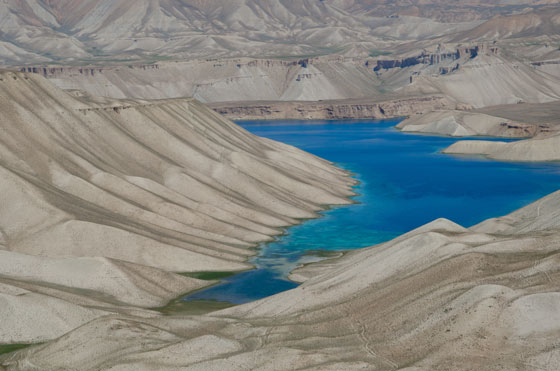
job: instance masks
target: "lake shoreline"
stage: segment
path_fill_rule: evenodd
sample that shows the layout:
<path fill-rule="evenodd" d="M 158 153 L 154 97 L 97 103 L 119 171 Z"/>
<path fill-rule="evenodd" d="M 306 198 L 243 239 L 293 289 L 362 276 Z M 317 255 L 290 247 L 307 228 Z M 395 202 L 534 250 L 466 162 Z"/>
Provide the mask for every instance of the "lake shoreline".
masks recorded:
<path fill-rule="evenodd" d="M 270 130 L 274 133 L 275 127 L 279 127 L 279 133 L 288 132 L 296 133 L 294 137 L 301 136 L 295 132 L 300 129 L 312 132 L 316 130 L 335 131 L 340 130 L 346 133 L 350 130 L 371 126 L 373 129 L 385 132 L 391 137 L 395 136 L 396 143 L 403 141 L 425 141 L 429 144 L 432 140 L 436 143 L 442 142 L 447 144 L 439 146 L 434 155 L 449 159 L 443 161 L 464 161 L 479 164 L 487 159 L 470 157 L 448 156 L 442 152 L 452 142 L 459 140 L 458 138 L 434 135 L 424 133 L 420 135 L 400 131 L 396 126 L 401 120 L 380 120 L 355 119 L 342 121 L 324 120 L 299 121 L 287 120 L 275 120 L 245 121 L 239 122 L 240 125 L 260 136 Z M 301 224 L 287 228 L 283 234 L 273 241 L 267 243 L 260 247 L 258 254 L 247 261 L 255 267 L 248 271 L 240 272 L 217 283 L 177 299 L 185 301 L 202 301 L 207 300 L 233 304 L 241 304 L 251 301 L 260 299 L 260 297 L 252 300 L 235 303 L 199 295 L 201 294 L 220 291 L 220 286 L 232 285 L 241 275 L 252 275 L 259 271 L 258 260 L 266 257 L 266 251 L 270 245 L 282 243 L 283 239 L 289 240 L 295 229 L 301 228 L 311 221 L 317 221 L 328 217 L 328 210 L 318 219 L 306 220 Z M 320 260 L 304 261 L 294 265 L 282 274 L 282 279 L 299 285 L 303 280 L 293 273 Z M 345 249 L 337 250 L 337 254 L 344 254 L 350 249 L 357 249 L 385 242 L 398 235 L 403 230 L 388 235 L 383 239 L 377 239 L 373 238 L 364 243 L 349 246 Z M 319 153 L 314 154 L 327 159 L 351 174 L 355 174 L 358 182 L 362 185 L 361 174 L 355 169 L 346 166 L 345 162 Z M 358 205 L 365 202 L 359 198 L 368 196 L 364 189 L 354 189 L 358 194 L 355 201 Z M 514 209 L 509 208 L 503 211 L 497 211 L 491 214 L 486 214 L 479 220 L 473 220 L 472 224 L 485 218 L 503 214 Z M 272 138 L 299 147 L 296 143 L 280 136 Z M 281 262 L 285 257 L 279 256 L 274 258 Z M 328 252 L 333 250 L 318 249 L 314 251 Z M 417 224 L 409 225 L 408 229 L 413 229 Z M 303 148 L 313 153 L 313 148 Z M 441 215 L 434 215 L 434 220 Z M 285 255 L 292 255 L 290 251 Z M 431 155 L 426 160 L 430 161 Z M 430 220 L 422 220 L 427 223 Z M 303 128 L 298 128 L 299 124 Z M 342 206 L 346 208 L 350 206 Z"/>

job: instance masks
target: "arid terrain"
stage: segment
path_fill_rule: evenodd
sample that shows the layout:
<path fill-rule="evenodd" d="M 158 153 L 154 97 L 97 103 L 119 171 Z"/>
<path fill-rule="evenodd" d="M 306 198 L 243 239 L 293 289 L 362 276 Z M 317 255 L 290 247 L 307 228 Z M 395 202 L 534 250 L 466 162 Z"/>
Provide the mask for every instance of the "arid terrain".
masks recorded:
<path fill-rule="evenodd" d="M 177 298 L 216 282 L 196 278 L 200 272 L 238 272 L 253 268 L 247 259 L 256 254 L 256 247 L 331 206 L 350 204 L 356 182 L 349 173 L 322 159 L 288 145 L 252 135 L 229 119 L 373 119 L 407 117 L 397 126 L 402 132 L 460 137 L 487 136 L 521 140 L 461 140 L 443 151 L 448 154 L 481 155 L 500 161 L 560 161 L 560 5 L 554 0 L 401 0 L 141 0 L 0 0 L 0 317 L 0 370 L 397 370 L 557 370 L 560 366 L 560 193 L 554 193 L 515 212 L 466 228 L 446 219 L 437 220 L 390 241 L 295 269 L 289 277 L 302 286 L 255 302 L 203 314 L 165 312 L 164 307 Z"/>
<path fill-rule="evenodd" d="M 559 317 L 558 272 L 558 195 L 555 194 L 505 218 L 488 221 L 469 230 L 445 220 L 439 220 L 388 243 L 350 254 L 339 260 L 309 267 L 295 274 L 306 283 L 299 288 L 262 301 L 205 316 L 173 317 L 105 314 L 53 341 L 4 357 L 1 362 L 7 370 L 100 370 L 255 369 L 279 370 L 294 369 L 337 370 L 344 369 L 408 369 L 413 370 L 458 369 L 466 370 L 533 369 L 554 370 L 560 361 L 557 345 Z M 20 290 L 19 297 L 33 295 Z"/>
<path fill-rule="evenodd" d="M 244 261 L 255 252 L 250 248 L 306 218 L 314 218 L 324 205 L 347 204 L 353 182 L 345 173 L 326 162 L 289 146 L 255 137 L 190 98 L 151 102 L 95 99 L 64 93 L 41 76 L 3 71 L 0 75 L 2 126 L 0 171 L 2 175 L 2 211 L 0 243 L 3 256 L 0 271 L 4 304 L 1 318 L 14 329 L 2 327 L 0 343 L 36 342 L 53 338 L 86 321 L 112 311 L 114 306 L 154 307 L 163 305 L 181 294 L 208 284 L 198 280 L 176 275 L 170 272 L 231 271 L 245 270 L 252 267 Z M 68 314 L 72 320 L 61 321 L 58 315 L 45 315 L 50 311 Z M 92 311 L 80 307 L 86 304 L 98 308 Z"/>
<path fill-rule="evenodd" d="M 152 46 L 165 57 L 157 60 L 146 57 L 147 50 L 137 47 L 130 49 L 130 58 L 113 48 L 106 52 L 113 60 L 92 56 L 64 62 L 4 59 L 13 68 L 42 75 L 62 88 L 85 91 L 92 95 L 116 98 L 163 99 L 189 96 L 211 105 L 220 113 L 234 119 L 379 118 L 415 115 L 413 120 L 402 125 L 406 131 L 434 131 L 441 134 L 458 135 L 532 136 L 543 131 L 522 120 L 513 120 L 519 129 L 490 128 L 510 121 L 500 121 L 500 114 L 511 110 L 508 105 L 550 103 L 560 100 L 560 8 L 552 2 L 500 2 L 496 4 L 432 2 L 415 10 L 405 3 L 400 7 L 391 2 L 352 2 L 332 1 L 284 2 L 276 7 L 265 1 L 230 3 L 231 14 L 219 29 L 214 26 L 225 10 L 218 1 L 184 5 L 183 13 L 213 19 L 202 23 L 213 29 L 203 31 L 204 37 L 231 37 L 242 34 L 247 38 L 232 47 L 233 52 L 219 52 L 203 43 L 200 49 L 209 55 L 198 54 L 196 47 L 189 47 L 185 56 L 177 54 L 180 49 L 176 44 L 169 50 L 162 46 Z M 253 26 L 274 37 L 265 42 L 246 36 L 248 24 L 227 23 L 241 11 L 248 23 L 250 13 L 271 18 L 267 25 Z M 466 128 L 462 120 L 472 116 L 472 109 L 501 106 L 501 110 L 483 117 L 492 124 Z M 331 27 L 341 30 L 343 25 L 362 35 L 352 34 L 329 41 L 322 37 L 302 37 L 313 30 L 333 38 Z M 79 6 L 80 2 L 73 2 L 82 11 L 80 21 L 72 18 L 71 26 L 79 30 L 81 23 L 94 24 L 90 17 L 99 13 Z M 412 124 L 425 122 L 418 115 L 449 109 L 449 114 L 438 113 L 438 127 Z M 111 20 L 130 16 L 131 9 L 126 1 L 120 1 L 119 12 L 111 16 Z M 179 10 L 171 12 L 162 1 L 160 9 L 174 15 L 182 25 L 192 24 L 181 18 Z M 158 12 L 133 8 L 147 21 Z M 106 19 L 95 32 L 97 38 L 112 24 Z M 331 50 L 316 51 L 314 45 L 330 45 Z M 73 38 L 68 30 L 62 37 L 67 41 Z M 180 41 L 192 40 L 192 36 L 182 35 Z M 52 11 L 45 3 L 40 9 Z M 58 17 L 64 21 L 65 8 Z M 275 52 L 269 53 L 268 46 L 274 46 Z M 544 125 L 555 119 L 548 116 Z M 366 46 L 356 40 L 368 40 Z M 445 17 L 440 10 L 449 9 Z M 277 49 L 284 44 L 289 50 Z M 98 40 L 87 37 L 88 43 Z M 539 109 L 528 105 L 526 110 Z M 469 111 L 466 115 L 455 111 Z M 295 31 L 302 26 L 306 31 Z"/>
<path fill-rule="evenodd" d="M 345 1 L 335 0 L 276 1 L 272 0 L 236 0 L 225 2 L 221 0 L 155 0 L 138 2 L 130 0 L 24 0 L 0 2 L 1 58 L 12 63 L 57 63 L 62 64 L 92 62 L 158 61 L 173 58 L 261 57 L 266 56 L 321 55 L 337 53 L 369 55 L 374 50 L 390 49 L 402 40 L 430 39 L 469 29 L 496 15 L 507 15 L 545 7 L 555 1 L 461 1 L 435 1 L 431 2 L 370 0 Z"/>

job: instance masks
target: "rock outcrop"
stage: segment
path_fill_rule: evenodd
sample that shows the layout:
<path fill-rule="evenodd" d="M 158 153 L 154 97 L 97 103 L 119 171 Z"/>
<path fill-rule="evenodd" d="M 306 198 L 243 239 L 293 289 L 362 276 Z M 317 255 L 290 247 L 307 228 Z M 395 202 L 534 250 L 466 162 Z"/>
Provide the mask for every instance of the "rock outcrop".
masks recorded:
<path fill-rule="evenodd" d="M 366 66 L 363 59 L 346 58 L 339 56 L 293 59 L 289 60 L 241 58 L 227 59 L 205 59 L 175 62 L 163 62 L 151 65 L 139 64 L 97 67 L 87 66 L 82 67 L 30 66 L 19 68 L 27 72 L 41 74 L 63 89 L 83 90 L 93 95 L 121 98 L 160 99 L 170 98 L 193 97 L 203 102 L 252 101 L 261 100 L 317 100 L 355 98 L 378 95 L 376 74 Z"/>
<path fill-rule="evenodd" d="M 464 60 L 476 58 L 482 52 L 494 54 L 498 54 L 499 48 L 495 46 L 490 46 L 487 44 L 481 44 L 468 47 L 457 48 L 455 51 L 443 51 L 438 47 L 436 51 L 433 52 L 423 51 L 418 55 L 399 59 L 384 59 L 378 60 L 373 70 L 377 72 L 383 69 L 402 68 L 411 67 L 420 64 L 432 66 L 437 64 L 444 63 L 454 62 L 458 60 Z M 448 67 L 442 67 L 446 72 L 441 74 L 449 73 Z M 459 65 L 457 63 L 455 70 L 459 69 Z"/>
<path fill-rule="evenodd" d="M 386 100 L 365 99 L 332 101 L 306 102 L 238 102 L 209 104 L 209 106 L 219 113 L 231 119 L 240 120 L 285 119 L 378 119 L 393 118 L 425 113 L 435 109 L 442 109 L 451 108 L 452 104 L 443 96 L 426 96 L 422 97 L 398 98 Z"/>
<path fill-rule="evenodd" d="M 243 102 L 249 107 L 274 101 L 299 102 L 341 100 L 355 100 L 357 106 L 364 101 L 383 101 L 430 96 L 444 96 L 457 107 L 464 106 L 478 108 L 506 104 L 551 102 L 560 99 L 560 64 L 551 63 L 551 56 L 544 47 L 542 58 L 533 57 L 529 61 L 511 57 L 517 46 L 498 53 L 499 46 L 492 44 L 475 44 L 461 45 L 438 44 L 415 51 L 400 53 L 395 57 L 371 58 L 353 58 L 337 56 L 294 59 L 290 60 L 241 58 L 229 59 L 209 59 L 159 63 L 150 65 L 62 67 L 52 66 L 21 67 L 26 70 L 45 76 L 61 88 L 85 91 L 92 95 L 120 98 L 157 99 L 191 96 L 205 103 L 220 103 Z M 353 110 L 354 118 L 364 117 L 360 110 Z"/>

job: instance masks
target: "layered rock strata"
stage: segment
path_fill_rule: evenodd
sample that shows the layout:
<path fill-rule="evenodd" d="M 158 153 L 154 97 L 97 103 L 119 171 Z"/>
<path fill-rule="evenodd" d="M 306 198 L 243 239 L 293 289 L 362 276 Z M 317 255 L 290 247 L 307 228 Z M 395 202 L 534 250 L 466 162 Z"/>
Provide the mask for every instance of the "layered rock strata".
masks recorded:
<path fill-rule="evenodd" d="M 209 106 L 219 113 L 229 118 L 236 120 L 288 119 L 378 119 L 393 118 L 425 113 L 435 109 L 442 109 L 455 107 L 445 96 L 432 96 L 401 98 L 382 100 L 368 99 L 308 102 L 237 102 L 208 104 Z"/>

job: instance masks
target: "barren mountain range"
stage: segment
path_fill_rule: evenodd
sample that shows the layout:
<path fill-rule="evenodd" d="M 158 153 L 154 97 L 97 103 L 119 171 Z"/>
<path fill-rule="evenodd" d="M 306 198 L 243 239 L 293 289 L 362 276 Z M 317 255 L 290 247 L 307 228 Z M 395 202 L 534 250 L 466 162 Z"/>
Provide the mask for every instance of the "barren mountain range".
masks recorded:
<path fill-rule="evenodd" d="M 206 1 L 150 1 L 136 2 L 118 1 L 88 1 L 52 2 L 10 1 L 2 3 L 4 9 L 0 28 L 4 42 L 4 64 L 23 71 L 41 74 L 63 89 L 83 90 L 93 95 L 117 98 L 161 99 L 188 96 L 213 105 L 219 112 L 233 118 L 297 118 L 390 117 L 423 113 L 436 109 L 467 109 L 518 103 L 545 103 L 560 100 L 560 8 L 553 1 L 477 2 L 428 1 L 424 2 L 362 1 L 293 1 L 239 0 L 234 2 Z M 444 8 L 447 15 L 462 14 L 460 21 L 437 13 Z M 407 15 L 412 8 L 422 10 L 412 15 Z"/>
<path fill-rule="evenodd" d="M 0 122 L 2 133 L 0 140 L 0 253 L 0 312 L 2 316 L 0 343 L 35 342 L 58 336 L 89 319 L 130 305 L 146 308 L 162 305 L 182 293 L 206 285 L 200 281 L 175 275 L 170 272 L 237 271 L 252 267 L 245 260 L 255 252 L 250 248 L 281 233 L 284 227 L 298 223 L 301 218 L 313 218 L 327 204 L 348 204 L 353 182 L 345 172 L 323 160 L 289 146 L 253 136 L 192 99 L 161 100 L 153 102 L 128 100 L 119 101 L 73 95 L 58 89 L 41 76 L 12 72 L 0 72 Z M 12 297 L 14 280 L 28 282 L 19 288 L 35 293 L 36 303 L 25 295 Z M 101 310 L 83 310 L 77 307 L 86 301 Z M 70 315 L 68 323 L 57 319 L 56 311 Z M 44 313 L 37 317 L 41 305 Z M 119 298 L 124 286 L 127 291 Z"/>
<path fill-rule="evenodd" d="M 231 1 L 211 0 L 182 0 L 178 1 L 160 0 L 133 1 L 129 0 L 64 0 L 58 1 L 36 0 L 3 0 L 0 4 L 0 58 L 4 64 L 71 63 L 77 64 L 134 61 L 152 62 L 170 59 L 181 59 L 252 56 L 267 57 L 338 54 L 366 56 L 372 53 L 385 53 L 404 40 L 434 39 L 470 30 L 495 16 L 530 12 L 545 7 L 554 1 L 496 1 L 490 2 L 468 1 L 410 1 L 270 0 L 235 0 Z M 477 36 L 491 36 L 491 29 L 503 25 L 499 17 L 494 19 L 475 32 Z M 465 39 L 461 33 L 455 39 Z M 557 17 L 551 23 L 558 25 Z"/>
<path fill-rule="evenodd" d="M 491 219 L 469 229 L 441 219 L 380 245 L 351 252 L 338 259 L 304 266 L 292 273 L 292 279 L 303 283 L 300 287 L 263 300 L 204 315 L 166 315 L 154 310 L 180 294 L 213 283 L 175 274 L 179 271 L 244 269 L 251 246 L 301 218 L 311 217 L 326 204 L 346 204 L 353 181 L 334 165 L 286 145 L 253 136 L 192 99 L 173 99 L 152 101 L 108 99 L 60 90 L 41 75 L 16 72 L 1 72 L 0 205 L 0 309 L 2 330 L 0 344 L 44 343 L 0 357 L 0 367 L 9 370 L 273 370 L 444 369 L 485 370 L 514 369 L 554 369 L 560 362 L 558 347 L 560 297 L 558 291 L 559 212 L 560 194 L 555 193 L 503 218 Z M 543 160 L 533 154 L 557 153 L 559 136 L 551 136 L 546 146 L 535 145 L 535 140 L 518 142 L 513 152 L 524 160 Z"/>
<path fill-rule="evenodd" d="M 0 0 L 0 83 L 0 370 L 355 370 L 557 370 L 560 364 L 560 293 L 560 193 L 553 194 L 511 214 L 465 228 L 442 218 L 383 244 L 343 254 L 338 258 L 299 267 L 290 276 L 302 286 L 255 302 L 203 315 L 170 314 L 161 308 L 175 298 L 214 283 L 190 277 L 193 272 L 236 272 L 251 268 L 247 260 L 260 242 L 270 241 L 285 228 L 316 216 L 329 205 L 349 204 L 355 180 L 331 163 L 284 144 L 252 135 L 226 118 L 369 118 L 408 117 L 398 125 L 401 131 L 456 136 L 491 136 L 523 139 L 516 142 L 461 140 L 444 151 L 450 154 L 478 154 L 504 161 L 560 161 L 560 6 L 553 0 L 85 0 Z M 35 345 L 4 355 L 5 346 Z"/>

